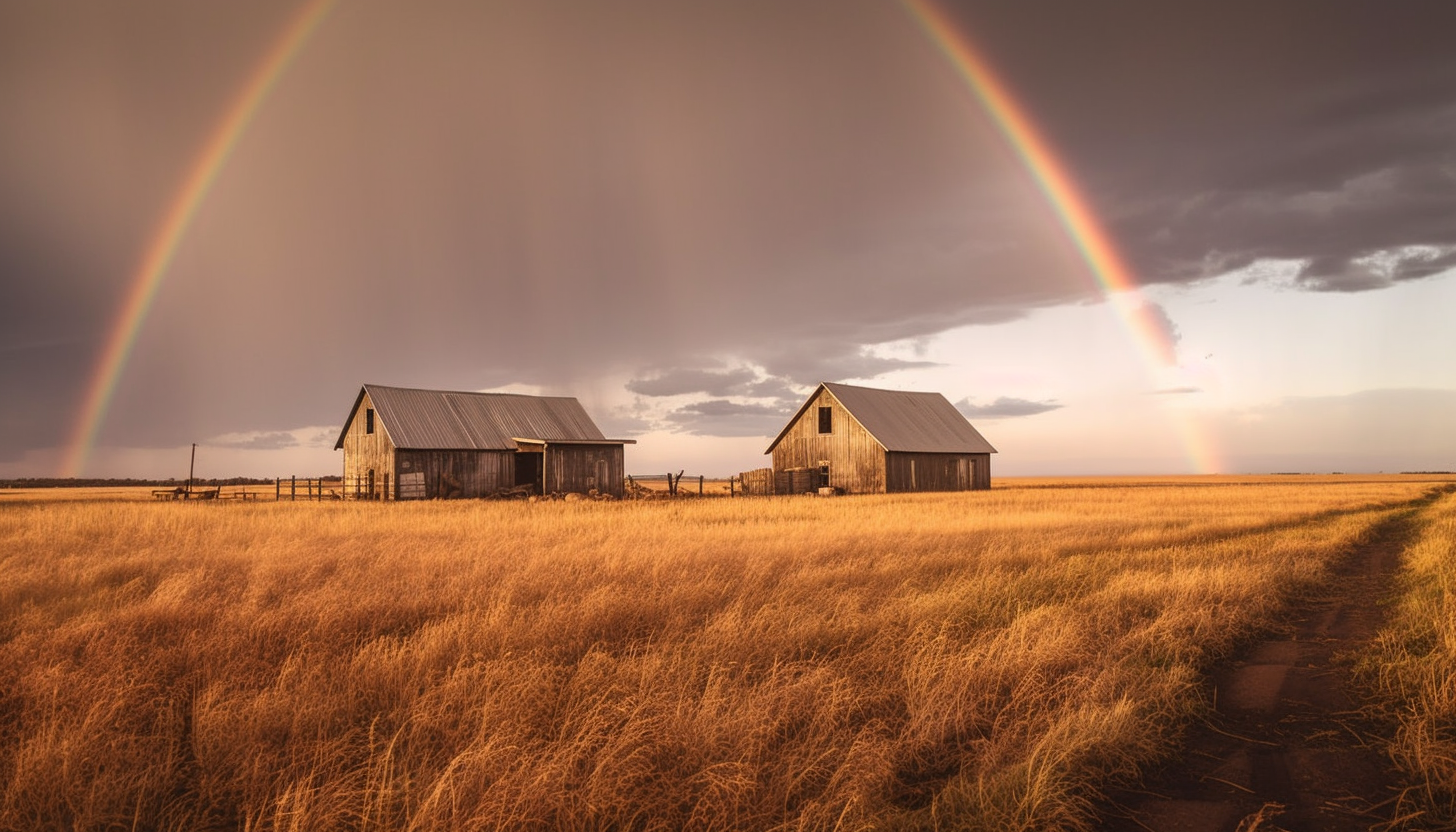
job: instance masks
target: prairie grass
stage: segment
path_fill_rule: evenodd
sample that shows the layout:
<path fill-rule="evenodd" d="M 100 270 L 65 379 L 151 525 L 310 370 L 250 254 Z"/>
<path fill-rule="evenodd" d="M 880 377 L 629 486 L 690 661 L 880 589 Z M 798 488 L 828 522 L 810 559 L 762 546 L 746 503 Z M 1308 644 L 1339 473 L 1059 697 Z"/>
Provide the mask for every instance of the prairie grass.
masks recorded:
<path fill-rule="evenodd" d="M 1192 481 L 1011 488 L 965 494 L 622 503 L 177 504 L 21 501 L 0 507 L 0 829 L 432 830 L 437 829 L 1087 829 L 1098 790 L 1164 757 L 1199 700 L 1200 670 L 1267 626 L 1288 599 L 1318 591 L 1330 567 L 1375 525 L 1432 486 L 1416 477 L 1304 482 L 1293 478 L 1249 485 Z"/>
<path fill-rule="evenodd" d="M 1369 651 L 1358 659 L 1357 667 L 1378 697 L 1376 707 L 1396 728 L 1390 748 L 1393 757 L 1417 785 L 1410 811 L 1420 813 L 1419 826 L 1456 827 L 1456 494 L 1448 494 L 1424 513 L 1425 523 L 1405 552 L 1398 596 L 1386 624 Z"/>

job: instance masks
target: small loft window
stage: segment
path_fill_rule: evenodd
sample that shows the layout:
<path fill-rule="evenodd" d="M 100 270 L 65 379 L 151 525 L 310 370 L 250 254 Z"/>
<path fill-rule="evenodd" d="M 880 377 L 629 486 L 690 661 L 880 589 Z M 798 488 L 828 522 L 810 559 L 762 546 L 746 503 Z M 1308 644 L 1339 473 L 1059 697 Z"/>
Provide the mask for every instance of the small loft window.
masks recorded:
<path fill-rule="evenodd" d="M 832 407 L 818 407 L 818 433 L 823 434 L 827 434 L 832 433 Z"/>
<path fill-rule="evenodd" d="M 366 434 L 373 434 L 375 431 L 375 411 L 371 408 L 366 408 Z"/>

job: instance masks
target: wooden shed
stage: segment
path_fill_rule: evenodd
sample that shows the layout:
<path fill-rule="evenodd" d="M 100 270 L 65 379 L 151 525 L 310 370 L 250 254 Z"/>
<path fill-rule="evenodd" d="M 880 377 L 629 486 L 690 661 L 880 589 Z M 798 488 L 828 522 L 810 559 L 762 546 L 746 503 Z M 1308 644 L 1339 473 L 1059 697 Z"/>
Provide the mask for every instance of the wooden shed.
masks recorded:
<path fill-rule="evenodd" d="M 606 439 L 575 398 L 410 389 L 367 384 L 361 388 L 334 448 L 344 450 L 344 494 L 375 499 L 424 499 L 483 496 L 517 486 L 533 486 L 536 493 L 597 491 L 621 497 L 624 478 L 624 446 L 634 440 Z"/>
<path fill-rule="evenodd" d="M 828 486 L 849 493 L 881 493 L 990 489 L 990 455 L 997 452 L 947 399 L 938 393 L 885 390 L 825 382 L 819 385 L 770 445 L 775 493 L 796 493 Z"/>

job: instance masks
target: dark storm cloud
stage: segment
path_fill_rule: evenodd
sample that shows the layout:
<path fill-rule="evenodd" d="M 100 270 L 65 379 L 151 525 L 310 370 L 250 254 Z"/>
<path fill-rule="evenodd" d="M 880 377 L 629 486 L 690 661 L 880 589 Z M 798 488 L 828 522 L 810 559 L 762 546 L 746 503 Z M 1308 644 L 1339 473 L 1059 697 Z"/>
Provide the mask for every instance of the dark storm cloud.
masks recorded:
<path fill-rule="evenodd" d="M 720 371 L 693 369 L 668 370 L 646 378 L 634 379 L 626 384 L 626 389 L 637 394 L 656 397 L 696 393 L 702 393 L 713 396 L 744 395 L 758 374 L 749 369 L 741 368 Z"/>
<path fill-rule="evenodd" d="M 1041 402 L 1009 397 L 1000 397 L 989 404 L 983 405 L 972 404 L 969 398 L 963 399 L 955 404 L 956 408 L 969 419 L 993 419 L 1029 416 L 1051 411 L 1064 406 L 1052 401 Z"/>
<path fill-rule="evenodd" d="M 114 445 L 176 445 L 197 436 L 280 431 L 341 421 L 362 382 L 474 390 L 519 382 L 566 394 L 623 377 L 641 394 L 791 402 L 819 380 L 863 379 L 928 363 L 881 355 L 874 347 L 970 324 L 1013 320 L 1037 307 L 1089 299 L 1093 284 L 1039 195 L 944 59 L 895 3 L 605 3 L 537 3 L 337 4 L 255 114 L 184 235 L 122 378 L 101 438 Z M 1308 261 L 1299 286 L 1329 290 L 1374 289 L 1448 266 L 1456 240 L 1456 53 L 1446 42 L 1451 7 L 1434 3 L 1145 3 L 956 3 L 953 8 L 1070 166 L 1146 283 L 1191 280 L 1267 257 Z M 24 362 L 0 357 L 0 387 L 27 403 L 0 411 L 0 458 L 64 441 L 97 354 L 137 268 L 206 139 L 295 10 L 295 3 L 224 5 L 145 0 L 124 5 L 0 4 L 0 350 L 59 339 Z M 698 430 L 772 414 L 680 411 Z"/>
<path fill-rule="evenodd" d="M 665 420 L 683 432 L 696 435 L 728 437 L 757 436 L 772 436 L 782 429 L 786 421 L 794 412 L 795 406 L 783 403 L 773 405 L 759 404 L 743 404 L 721 399 L 715 399 L 696 403 L 676 409 L 667 414 Z"/>
<path fill-rule="evenodd" d="M 1108 3 L 1059 5 L 1053 14 L 1039 4 L 962 3 L 959 10 L 999 69 L 1066 157 L 1145 282 L 1192 279 L 1266 258 L 1311 261 L 1298 285 L 1315 290 L 1360 291 L 1430 275 L 1443 263 L 1410 263 L 1387 274 L 1372 274 L 1356 261 L 1413 245 L 1456 244 L 1456 54 L 1448 44 L 1456 9 L 1444 2 L 1412 2 L 1393 7 L 1354 2 L 1163 3 L 1118 0 Z M 1027 49 L 1026 32 L 1038 32 L 1038 49 Z"/>
<path fill-rule="evenodd" d="M 841 381 L 869 379 L 898 370 L 933 367 L 938 366 L 936 362 L 895 358 L 876 355 L 869 348 L 840 345 L 831 341 L 809 341 L 799 344 L 796 350 L 770 353 L 763 358 L 763 365 L 767 371 L 791 384 L 808 387 L 823 381 Z"/>

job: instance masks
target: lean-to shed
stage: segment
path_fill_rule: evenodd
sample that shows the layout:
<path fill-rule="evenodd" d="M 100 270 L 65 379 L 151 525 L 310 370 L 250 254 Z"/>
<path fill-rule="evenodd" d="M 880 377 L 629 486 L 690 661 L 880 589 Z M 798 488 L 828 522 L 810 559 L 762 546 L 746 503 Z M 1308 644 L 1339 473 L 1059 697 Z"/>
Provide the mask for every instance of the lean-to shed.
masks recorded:
<path fill-rule="evenodd" d="M 997 451 L 944 396 L 938 393 L 885 390 L 825 382 L 820 384 L 767 448 L 773 459 L 774 489 L 776 493 L 793 493 L 828 486 L 850 493 L 880 493 L 990 489 L 990 455 Z"/>
<path fill-rule="evenodd" d="M 412 389 L 366 384 L 361 388 L 334 448 L 344 450 L 344 490 L 347 495 L 381 499 L 422 499 L 483 496 L 515 486 L 533 486 L 536 493 L 597 491 L 621 497 L 624 477 L 624 446 L 634 440 L 606 439 L 575 398 Z"/>

